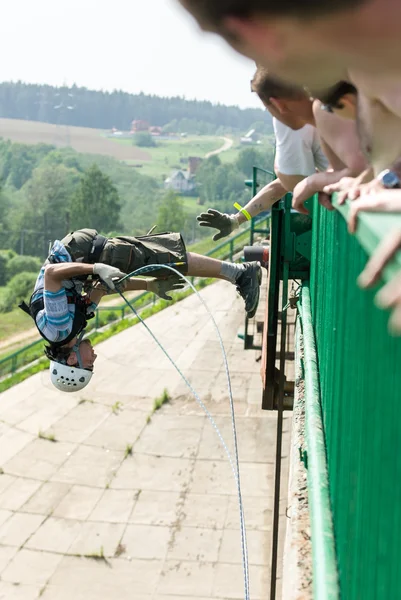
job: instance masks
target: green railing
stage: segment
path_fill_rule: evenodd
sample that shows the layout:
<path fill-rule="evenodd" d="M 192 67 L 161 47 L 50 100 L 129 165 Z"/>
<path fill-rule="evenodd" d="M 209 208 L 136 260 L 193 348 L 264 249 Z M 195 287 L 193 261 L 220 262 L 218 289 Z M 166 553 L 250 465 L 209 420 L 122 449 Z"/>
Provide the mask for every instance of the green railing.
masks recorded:
<path fill-rule="evenodd" d="M 43 356 L 44 341 L 39 339 L 26 346 L 6 356 L 0 360 L 0 379 L 13 374 L 20 369 Z M 254 222 L 212 249 L 205 255 L 225 260 L 233 260 L 234 256 L 247 244 L 254 230 Z M 94 320 L 89 322 L 89 331 L 93 332 L 104 326 L 109 322 L 113 322 L 124 318 L 127 314 L 127 306 L 123 304 L 114 306 L 99 306 L 96 312 Z M 144 292 L 135 297 L 135 306 L 141 308 L 149 305 L 155 302 L 155 295 L 149 292 Z M 266 217 L 254 220 L 258 225 L 266 221 Z"/>
<path fill-rule="evenodd" d="M 300 216 L 290 211 L 290 204 L 287 197 L 272 209 L 268 320 L 265 324 L 267 354 L 266 383 L 271 386 L 263 393 L 272 395 L 274 380 L 268 380 L 269 368 L 277 366 L 278 341 L 275 337 L 280 309 L 278 298 L 280 279 L 286 288 L 287 277 L 301 282 L 301 296 L 298 303 L 297 340 L 302 340 L 302 347 L 297 349 L 304 366 L 306 463 L 308 474 L 308 493 L 311 524 L 313 564 L 313 600 L 389 600 L 401 598 L 401 577 L 399 543 L 401 536 L 401 460 L 399 456 L 399 443 L 401 439 L 401 338 L 392 338 L 388 332 L 388 314 L 375 306 L 374 297 L 377 290 L 363 291 L 355 283 L 370 256 L 395 227 L 401 228 L 401 215 L 359 214 L 356 236 L 349 235 L 346 222 L 350 205 L 339 207 L 333 213 L 323 209 L 315 198 L 311 199 L 312 229 L 308 232 L 306 223 L 298 222 Z M 400 251 L 384 271 L 384 279 L 388 281 L 401 270 L 401 255 Z M 273 400 L 263 408 L 275 408 Z M 285 321 L 282 309 L 281 328 Z"/>
<path fill-rule="evenodd" d="M 391 338 L 387 330 L 388 315 L 374 306 L 374 291 L 361 291 L 355 282 L 367 259 L 367 252 L 372 253 L 379 242 L 396 226 L 401 226 L 400 215 L 360 214 L 357 237 L 349 236 L 344 218 L 348 212 L 348 206 L 341 209 L 343 216 L 322 209 L 315 198 L 314 203 L 310 281 L 312 317 L 316 342 L 321 402 L 326 445 L 331 504 L 333 515 L 341 596 L 344 600 L 385 600 L 401 598 L 401 576 L 399 542 L 401 538 L 401 459 L 398 454 L 401 435 L 400 403 L 401 399 L 401 338 Z M 388 278 L 401 268 L 399 253 L 384 275 Z"/>

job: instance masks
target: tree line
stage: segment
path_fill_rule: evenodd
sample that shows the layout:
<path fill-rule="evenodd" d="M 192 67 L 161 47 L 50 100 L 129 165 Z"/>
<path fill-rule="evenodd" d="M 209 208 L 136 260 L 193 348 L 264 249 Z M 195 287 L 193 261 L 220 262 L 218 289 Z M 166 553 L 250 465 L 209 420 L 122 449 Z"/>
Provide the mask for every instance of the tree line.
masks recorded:
<path fill-rule="evenodd" d="M 110 129 L 114 127 L 123 130 L 129 129 L 131 121 L 135 119 L 145 120 L 155 126 L 166 127 L 168 131 L 208 134 L 245 131 L 256 125 L 259 131 L 267 134 L 272 132 L 271 119 L 266 116 L 266 112 L 260 109 L 241 109 L 235 106 L 227 106 L 206 101 L 190 100 L 179 97 L 170 98 L 143 94 L 131 94 L 118 90 L 111 92 L 90 90 L 84 87 L 56 87 L 48 85 L 29 84 L 20 81 L 0 83 L 0 117 L 21 119 L 76 126 Z"/>

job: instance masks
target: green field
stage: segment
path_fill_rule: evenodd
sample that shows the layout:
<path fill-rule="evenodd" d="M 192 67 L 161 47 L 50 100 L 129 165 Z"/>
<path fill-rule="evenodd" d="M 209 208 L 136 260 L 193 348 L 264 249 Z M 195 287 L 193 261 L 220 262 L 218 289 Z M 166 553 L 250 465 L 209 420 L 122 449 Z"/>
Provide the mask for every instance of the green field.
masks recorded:
<path fill-rule="evenodd" d="M 157 141 L 157 146 L 153 148 L 143 148 L 152 156 L 152 160 L 147 162 L 135 161 L 129 161 L 134 164 L 142 164 L 141 168 L 137 168 L 139 173 L 155 177 L 158 181 L 163 180 L 170 175 L 171 171 L 175 169 L 186 169 L 187 165 L 187 158 L 190 156 L 197 156 L 203 158 L 206 154 L 219 148 L 224 144 L 224 140 L 220 137 L 212 136 L 189 136 L 186 138 L 181 138 L 177 140 L 163 140 Z M 239 149 L 235 150 L 231 149 L 220 154 L 219 157 L 226 162 L 234 160 L 238 154 Z M 109 138 L 119 144 L 132 145 L 132 139 L 127 139 Z M 226 154 L 230 156 L 222 158 Z"/>
<path fill-rule="evenodd" d="M 27 315 L 21 310 L 21 309 L 17 308 L 12 311 L 7 313 L 0 313 L 0 341 L 8 338 L 19 333 L 28 329 L 32 329 L 34 325 L 31 318 Z"/>

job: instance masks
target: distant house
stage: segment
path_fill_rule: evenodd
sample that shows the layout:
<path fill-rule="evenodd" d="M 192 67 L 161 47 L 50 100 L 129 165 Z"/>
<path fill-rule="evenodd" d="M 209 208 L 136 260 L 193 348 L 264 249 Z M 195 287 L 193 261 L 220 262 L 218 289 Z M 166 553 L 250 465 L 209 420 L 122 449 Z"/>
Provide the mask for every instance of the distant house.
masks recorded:
<path fill-rule="evenodd" d="M 256 143 L 258 137 L 255 129 L 251 129 L 246 135 L 240 138 L 240 143 L 243 145 L 247 145 Z"/>
<path fill-rule="evenodd" d="M 160 136 L 162 133 L 162 128 L 158 126 L 151 126 L 149 129 L 149 133 L 153 136 Z"/>
<path fill-rule="evenodd" d="M 131 124 L 131 133 L 146 132 L 148 132 L 150 128 L 150 123 L 144 120 L 133 120 Z"/>
<path fill-rule="evenodd" d="M 176 170 L 165 180 L 164 185 L 166 189 L 174 190 L 178 193 L 185 194 L 193 192 L 195 190 L 196 184 L 194 177 L 189 171 L 180 170 Z"/>

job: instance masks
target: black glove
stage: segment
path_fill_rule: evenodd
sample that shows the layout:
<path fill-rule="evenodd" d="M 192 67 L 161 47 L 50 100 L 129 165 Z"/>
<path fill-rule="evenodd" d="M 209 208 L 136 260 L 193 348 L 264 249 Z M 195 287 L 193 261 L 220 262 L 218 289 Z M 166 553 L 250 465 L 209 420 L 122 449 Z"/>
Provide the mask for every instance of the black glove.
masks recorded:
<path fill-rule="evenodd" d="M 167 295 L 167 291 L 177 291 L 181 289 L 185 286 L 185 282 L 177 276 L 173 277 L 169 277 L 168 279 L 147 279 L 147 290 L 152 292 L 157 295 L 161 298 L 167 300 L 172 300 L 171 296 Z"/>
<path fill-rule="evenodd" d="M 213 241 L 217 241 L 222 238 L 228 236 L 231 232 L 239 227 L 239 224 L 236 215 L 231 215 L 220 212 L 214 209 L 208 209 L 208 211 L 197 216 L 197 220 L 201 227 L 209 227 L 218 229 L 220 231 L 213 236 Z"/>

